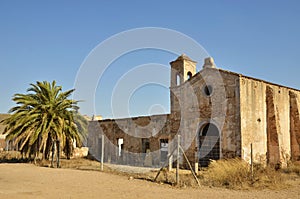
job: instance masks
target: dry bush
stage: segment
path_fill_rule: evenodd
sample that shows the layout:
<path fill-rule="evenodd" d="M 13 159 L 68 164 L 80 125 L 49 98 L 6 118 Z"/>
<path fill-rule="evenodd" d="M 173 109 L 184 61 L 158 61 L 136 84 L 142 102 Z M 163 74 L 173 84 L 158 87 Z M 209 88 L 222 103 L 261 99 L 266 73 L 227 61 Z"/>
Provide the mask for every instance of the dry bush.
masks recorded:
<path fill-rule="evenodd" d="M 240 159 L 223 159 L 221 160 L 211 162 L 207 170 L 202 172 L 202 184 L 204 183 L 213 186 L 224 186 L 228 188 L 237 189 L 260 188 L 271 188 L 271 189 L 284 187 L 284 180 L 282 177 L 281 173 L 273 168 L 260 165 L 254 165 L 254 175 L 252 179 L 250 168 L 250 165 L 246 162 Z"/>
<path fill-rule="evenodd" d="M 251 184 L 251 187 L 260 188 L 266 188 L 275 189 L 282 188 L 286 187 L 285 180 L 281 174 L 281 172 L 273 167 L 260 165 L 255 165 L 254 170 L 254 178 Z"/>
<path fill-rule="evenodd" d="M 23 158 L 20 152 L 18 151 L 1 151 L 0 154 L 0 163 L 26 163 L 31 161 L 31 159 L 27 158 Z"/>
<path fill-rule="evenodd" d="M 213 186 L 217 186 L 236 187 L 241 187 L 250 180 L 251 176 L 250 174 L 249 165 L 245 162 L 239 159 L 225 159 L 217 161 L 212 161 L 209 166 L 207 170 L 208 171 L 203 172 L 203 181 Z"/>
<path fill-rule="evenodd" d="M 61 168 L 77 169 L 84 170 L 100 170 L 100 163 L 96 161 L 87 159 L 88 158 L 81 158 L 67 159 L 63 158 L 61 159 L 60 160 L 60 164 Z M 43 159 L 45 160 L 38 160 L 37 163 L 38 166 L 47 167 L 51 167 L 51 160 L 47 160 Z M 53 163 L 56 167 L 56 159 L 54 159 L 54 163 Z"/>
<path fill-rule="evenodd" d="M 300 161 L 296 162 L 291 162 L 289 163 L 287 168 L 282 169 L 283 172 L 288 174 L 293 173 L 294 173 L 300 176 Z"/>

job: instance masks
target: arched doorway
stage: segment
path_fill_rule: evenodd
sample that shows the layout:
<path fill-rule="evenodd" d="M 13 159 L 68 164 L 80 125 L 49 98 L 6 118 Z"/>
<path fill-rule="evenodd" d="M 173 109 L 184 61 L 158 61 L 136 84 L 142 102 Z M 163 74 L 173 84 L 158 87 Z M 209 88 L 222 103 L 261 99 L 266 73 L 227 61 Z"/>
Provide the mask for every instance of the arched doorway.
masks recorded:
<path fill-rule="evenodd" d="M 199 164 L 203 167 L 207 167 L 209 163 L 210 159 L 215 160 L 216 160 L 220 159 L 220 136 L 218 128 L 213 124 L 212 123 L 208 123 L 203 126 L 203 127 L 199 132 L 199 152 L 198 150 L 199 156 Z"/>

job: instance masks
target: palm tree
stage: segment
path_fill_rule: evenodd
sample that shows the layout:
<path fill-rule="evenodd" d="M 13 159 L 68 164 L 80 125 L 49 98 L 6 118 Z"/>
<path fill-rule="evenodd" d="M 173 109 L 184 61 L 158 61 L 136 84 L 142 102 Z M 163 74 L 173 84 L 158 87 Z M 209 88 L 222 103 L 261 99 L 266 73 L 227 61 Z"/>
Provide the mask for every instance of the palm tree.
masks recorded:
<path fill-rule="evenodd" d="M 49 159 L 50 152 L 52 149 L 52 166 L 53 162 L 54 149 L 57 148 L 57 165 L 59 168 L 59 152 L 62 147 L 67 153 L 68 158 L 72 152 L 73 148 L 70 144 L 72 140 L 76 140 L 77 143 L 81 143 L 85 137 L 86 133 L 87 122 L 84 117 L 78 113 L 79 108 L 77 105 L 78 101 L 68 99 L 74 90 L 74 89 L 63 92 L 61 86 L 57 86 L 55 80 L 51 83 L 45 81 L 41 82 L 37 81 L 36 84 L 29 84 L 32 86 L 27 90 L 28 94 L 15 94 L 13 98 L 17 105 L 10 109 L 11 116 L 1 122 L 5 124 L 6 126 L 5 132 L 8 133 L 6 140 L 13 140 L 15 144 L 18 144 L 20 150 L 27 158 L 32 156 L 36 159 L 41 151 L 44 159 Z"/>

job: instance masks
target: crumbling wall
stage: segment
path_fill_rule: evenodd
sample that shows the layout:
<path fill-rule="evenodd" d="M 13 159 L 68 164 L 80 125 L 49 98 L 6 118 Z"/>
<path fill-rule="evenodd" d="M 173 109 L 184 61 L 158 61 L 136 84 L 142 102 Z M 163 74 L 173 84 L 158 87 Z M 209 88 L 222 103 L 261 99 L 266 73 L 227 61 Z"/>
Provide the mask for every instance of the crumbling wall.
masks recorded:
<path fill-rule="evenodd" d="M 104 135 L 104 162 L 141 166 L 145 166 L 146 155 L 151 156 L 150 161 L 148 157 L 147 166 L 159 166 L 162 164 L 161 159 L 160 140 L 165 139 L 170 143 L 173 139 L 173 135 L 171 133 L 172 126 L 170 120 L 170 115 L 156 115 L 158 116 L 141 117 L 110 120 L 90 121 L 89 126 L 88 145 L 90 154 L 98 160 L 101 160 L 101 153 L 102 135 Z M 143 143 L 143 139 L 149 141 L 149 149 L 148 154 L 145 153 Z M 120 152 L 118 140 L 123 139 L 122 149 Z"/>
<path fill-rule="evenodd" d="M 226 99 L 222 102 L 226 106 L 225 119 L 224 124 L 222 128 L 221 140 L 222 146 L 221 145 L 222 151 L 222 157 L 225 158 L 241 157 L 241 129 L 240 124 L 241 126 L 240 119 L 240 99 L 239 76 L 236 74 L 232 74 L 228 72 L 224 72 L 220 71 L 223 80 L 225 91 Z"/>
<path fill-rule="evenodd" d="M 291 91 L 289 92 L 290 100 L 290 135 L 291 155 L 291 159 L 294 161 L 299 161 L 300 159 L 300 123 L 299 110 L 300 106 L 299 101 L 299 92 Z"/>
<path fill-rule="evenodd" d="M 241 128 L 241 140 L 242 152 L 241 157 L 250 163 L 251 153 L 251 142 L 253 145 L 253 154 L 255 162 L 266 163 L 267 143 L 267 134 L 266 132 L 267 126 L 266 109 L 267 111 L 266 102 L 266 86 L 264 82 L 241 76 L 240 79 L 240 106 Z"/>
<path fill-rule="evenodd" d="M 278 131 L 280 130 L 279 123 L 279 117 L 277 109 L 277 107 L 274 102 L 274 93 L 273 89 L 269 86 L 267 86 L 266 89 L 266 96 L 267 116 L 267 163 L 270 164 L 276 164 L 280 163 L 280 155 L 278 136 Z"/>
<path fill-rule="evenodd" d="M 270 132 L 270 139 L 266 140 L 268 145 L 270 149 L 274 149 L 274 145 L 276 140 L 276 134 L 278 138 L 278 145 L 275 145 L 275 150 L 279 152 L 279 154 L 274 156 L 275 157 L 279 155 L 279 164 L 284 167 L 287 166 L 287 163 L 290 159 L 290 111 L 289 88 L 283 87 L 277 85 L 267 84 L 267 88 L 273 90 L 273 97 L 274 103 L 273 107 L 274 111 L 276 126 L 276 131 Z M 274 117 L 269 119 L 271 119 L 271 120 L 267 120 L 267 122 L 275 122 L 273 121 Z M 268 150 L 267 154 L 271 154 L 275 152 L 273 152 Z M 270 160 L 271 160 L 272 156 L 269 156 Z M 277 146 L 278 146 L 278 149 L 276 149 Z M 273 163 L 271 162 L 269 161 L 269 163 Z M 274 164 L 277 162 L 273 162 Z M 267 134 L 268 136 L 268 131 Z"/>
<path fill-rule="evenodd" d="M 292 89 L 255 79 L 242 76 L 240 82 L 241 92 L 240 90 L 241 106 L 241 114 L 242 146 L 243 151 L 242 158 L 250 162 L 250 144 L 253 143 L 254 162 L 265 164 L 268 163 L 272 165 L 279 164 L 284 167 L 290 159 L 290 102 L 289 91 Z"/>
<path fill-rule="evenodd" d="M 199 138 L 202 130 L 205 125 L 209 123 L 216 125 L 219 131 L 220 141 L 220 146 L 216 147 L 220 149 L 220 157 L 223 158 L 239 157 L 241 153 L 240 130 L 239 91 L 239 76 L 228 72 L 213 68 L 207 68 L 198 73 L 189 81 L 185 83 L 176 92 L 181 93 L 182 109 L 181 118 L 183 123 L 181 126 L 180 131 L 183 136 L 182 142 L 186 143 L 188 141 L 190 144 L 186 150 L 187 158 L 193 163 L 198 162 L 202 158 L 200 142 Z M 192 86 L 193 92 L 196 96 L 197 103 L 192 100 L 196 99 L 191 95 L 191 91 L 187 87 Z M 212 92 L 208 95 L 205 90 L 208 85 Z"/>
<path fill-rule="evenodd" d="M 0 151 L 5 150 L 6 150 L 10 147 L 8 145 L 7 147 L 7 142 L 5 141 L 6 135 L 4 134 L 5 126 L 5 125 L 1 123 L 0 126 Z M 11 115 L 7 114 L 0 114 L 0 121 L 1 121 L 9 117 Z"/>

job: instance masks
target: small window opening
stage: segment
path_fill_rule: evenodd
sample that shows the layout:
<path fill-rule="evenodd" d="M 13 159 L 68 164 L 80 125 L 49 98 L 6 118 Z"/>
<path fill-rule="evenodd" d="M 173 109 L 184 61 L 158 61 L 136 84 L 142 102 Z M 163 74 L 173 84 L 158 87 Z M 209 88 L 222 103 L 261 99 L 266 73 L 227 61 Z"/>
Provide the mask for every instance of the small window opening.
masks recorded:
<path fill-rule="evenodd" d="M 187 80 L 188 80 L 192 77 L 192 73 L 189 71 L 187 74 Z"/>
<path fill-rule="evenodd" d="M 176 84 L 177 86 L 180 85 L 180 77 L 177 73 L 176 78 Z"/>
<path fill-rule="evenodd" d="M 212 86 L 208 85 L 207 84 L 204 88 L 204 91 L 205 95 L 210 96 L 212 94 L 213 90 Z"/>
<path fill-rule="evenodd" d="M 119 138 L 118 141 L 118 156 L 122 156 L 123 144 L 123 138 Z"/>
<path fill-rule="evenodd" d="M 168 152 L 168 139 L 160 139 L 160 148 L 161 158 L 161 162 L 165 162 L 167 160 Z"/>
<path fill-rule="evenodd" d="M 142 138 L 142 147 L 143 153 L 147 153 L 150 149 L 150 142 L 148 138 Z"/>

